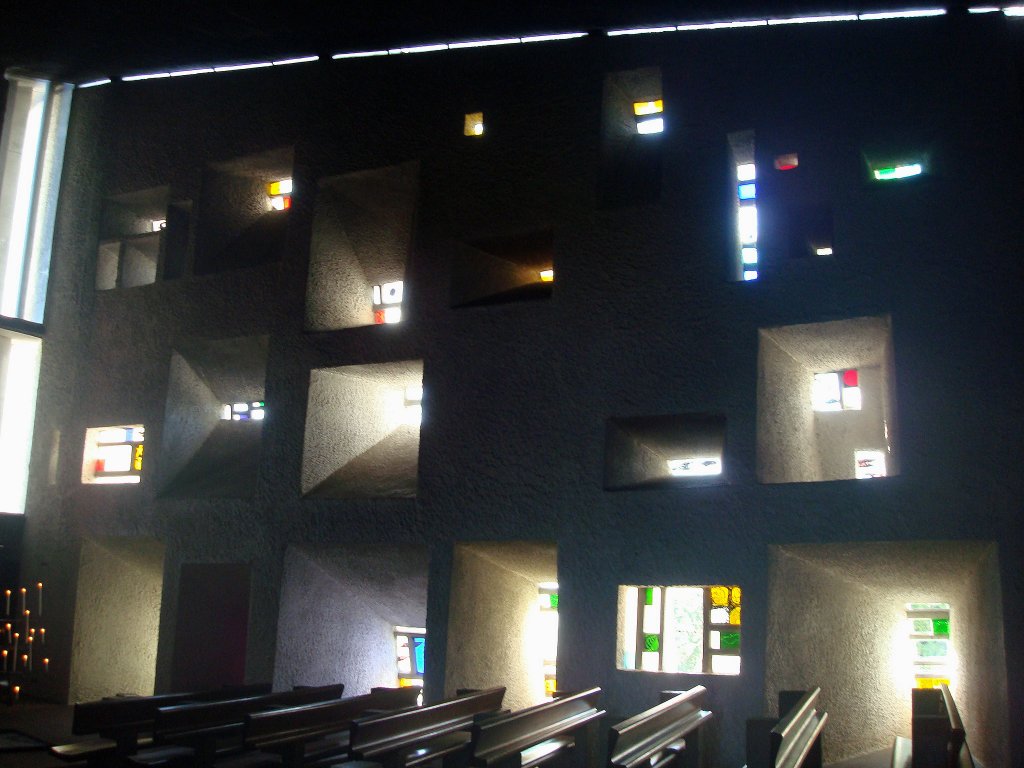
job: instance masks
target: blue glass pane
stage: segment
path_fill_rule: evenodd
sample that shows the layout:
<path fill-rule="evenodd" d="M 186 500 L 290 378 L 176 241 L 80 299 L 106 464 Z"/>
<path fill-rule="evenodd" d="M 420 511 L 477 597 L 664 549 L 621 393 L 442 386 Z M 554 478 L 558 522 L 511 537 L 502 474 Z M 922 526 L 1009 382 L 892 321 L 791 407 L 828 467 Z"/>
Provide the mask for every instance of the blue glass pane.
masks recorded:
<path fill-rule="evenodd" d="M 738 196 L 740 200 L 751 200 L 756 198 L 756 184 L 752 183 L 746 183 L 738 185 Z"/>
<path fill-rule="evenodd" d="M 413 637 L 414 649 L 415 671 L 416 675 L 424 675 L 424 669 L 425 643 L 425 637 Z"/>

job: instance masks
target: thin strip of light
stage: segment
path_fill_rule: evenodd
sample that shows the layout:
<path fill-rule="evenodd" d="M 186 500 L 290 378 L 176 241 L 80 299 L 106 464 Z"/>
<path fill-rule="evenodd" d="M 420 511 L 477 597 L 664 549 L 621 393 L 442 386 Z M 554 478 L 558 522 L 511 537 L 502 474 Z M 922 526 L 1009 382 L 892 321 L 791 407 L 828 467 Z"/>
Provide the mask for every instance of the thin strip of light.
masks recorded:
<path fill-rule="evenodd" d="M 672 32 L 676 31 L 676 25 L 671 26 L 653 27 L 626 29 L 611 30 L 606 33 L 609 37 L 628 35 L 648 34 L 668 32 Z"/>
<path fill-rule="evenodd" d="M 718 22 L 687 24 L 677 26 L 677 31 L 709 30 L 713 29 L 736 28 L 762 26 L 767 26 L 768 23 L 766 19 L 760 19 L 758 20 L 747 20 Z"/>
<path fill-rule="evenodd" d="M 120 79 L 125 82 L 137 81 L 155 79 L 170 78 L 170 72 L 155 72 L 153 73 L 148 73 L 126 76 L 125 76 Z"/>
<path fill-rule="evenodd" d="M 979 14 L 997 12 L 1001 10 L 999 7 L 973 7 L 968 9 L 969 14 Z"/>
<path fill-rule="evenodd" d="M 213 73 L 215 69 L 208 67 L 204 68 L 199 68 L 180 70 L 172 71 L 169 73 L 171 77 L 180 77 Z"/>
<path fill-rule="evenodd" d="M 457 42 L 448 44 L 448 50 L 506 45 L 513 44 L 521 44 L 520 38 L 503 38 L 501 39 L 479 40 L 471 41 Z"/>
<path fill-rule="evenodd" d="M 907 18 L 916 18 L 946 15 L 946 10 L 941 8 L 933 9 L 922 9 L 899 11 L 889 11 L 865 13 L 859 14 L 859 20 L 877 20 Z"/>
<path fill-rule="evenodd" d="M 270 62 L 275 66 L 279 66 L 317 61 L 321 58 L 317 55 L 310 56 L 298 57 L 274 61 Z"/>
<path fill-rule="evenodd" d="M 548 34 L 528 36 L 520 38 L 522 43 L 542 42 L 573 39 L 587 36 L 588 32 L 572 32 L 570 33 Z"/>
<path fill-rule="evenodd" d="M 408 54 L 430 52 L 439 51 L 448 49 L 448 44 L 427 44 L 424 45 L 405 47 L 387 50 L 389 54 Z"/>
<path fill-rule="evenodd" d="M 1024 6 L 1011 6 L 1003 9 L 1004 15 L 1008 17 L 1020 17 L 1024 16 Z"/>
<path fill-rule="evenodd" d="M 273 64 L 269 61 L 265 61 L 263 62 L 257 62 L 240 64 L 217 66 L 213 68 L 216 73 L 243 70 L 269 67 Z"/>
<path fill-rule="evenodd" d="M 80 89 L 90 88 L 103 85 L 108 84 L 112 82 L 110 78 L 102 78 L 104 79 L 99 79 L 80 84 L 76 87 Z"/>
<path fill-rule="evenodd" d="M 828 15 L 808 16 L 779 19 L 768 19 L 766 23 L 770 26 L 793 24 L 850 21 L 857 21 L 859 17 L 855 14 L 839 14 L 835 15 Z"/>
<path fill-rule="evenodd" d="M 336 60 L 341 59 L 385 56 L 389 55 L 389 50 L 375 50 L 373 51 L 365 51 L 341 53 L 332 55 L 332 59 Z"/>

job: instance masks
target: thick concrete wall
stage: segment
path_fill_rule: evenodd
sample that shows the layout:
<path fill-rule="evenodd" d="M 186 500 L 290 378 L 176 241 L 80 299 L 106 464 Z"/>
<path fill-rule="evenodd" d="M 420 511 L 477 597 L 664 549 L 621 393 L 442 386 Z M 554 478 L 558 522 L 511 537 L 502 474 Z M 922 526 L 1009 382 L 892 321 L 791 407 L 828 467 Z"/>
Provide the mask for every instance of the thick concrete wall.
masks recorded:
<path fill-rule="evenodd" d="M 163 546 L 155 540 L 108 539 L 83 541 L 79 568 L 69 700 L 75 702 L 91 701 L 107 696 L 122 694 L 151 695 L 154 691 L 154 685 L 163 570 Z M 51 625 L 48 633 L 51 647 L 55 634 Z"/>
<path fill-rule="evenodd" d="M 135 536 L 160 539 L 166 560 L 156 688 L 172 685 L 181 563 L 251 563 L 253 601 L 244 669 L 250 681 L 274 677 L 286 548 L 419 545 L 432 550 L 428 634 L 445 638 L 452 596 L 451 550 L 458 541 L 544 540 L 558 543 L 560 598 L 559 683 L 568 689 L 601 684 L 608 710 L 626 715 L 652 705 L 660 689 L 706 684 L 716 716 L 708 741 L 712 764 L 739 765 L 743 721 L 764 707 L 771 544 L 999 540 L 1006 649 L 1024 643 L 1022 560 L 1019 552 L 1022 433 L 1012 414 L 1024 361 L 1006 351 L 1019 346 L 1017 256 L 1024 233 L 1017 200 L 1024 164 L 1016 37 L 1008 19 L 989 16 L 679 33 L 384 57 L 113 85 L 76 92 L 58 220 L 32 456 L 23 571 L 69 596 L 77 592 L 76 552 L 82 537 Z M 890 314 L 901 474 L 872 481 L 758 483 L 758 330 Z M 210 164 L 263 153 L 294 145 L 295 192 L 278 258 L 264 264 L 97 293 L 94 286 L 101 206 L 107 197 L 167 185 L 172 200 L 192 200 L 198 229 L 216 227 L 217 207 L 202 184 Z M 397 326 L 305 332 L 313 225 L 320 180 L 400 165 L 420 161 L 404 320 Z M 186 340 L 232 338 L 267 334 L 266 392 L 270 410 L 251 499 L 160 497 L 170 355 Z M 422 359 L 425 392 L 415 498 L 308 498 L 303 465 L 312 371 Z M 743 671 L 735 678 L 624 672 L 614 668 L 617 586 L 641 584 L 737 583 L 744 588 Z M 735 242 L 727 133 L 753 128 L 758 165 L 770 174 L 775 153 L 796 151 L 826 188 L 835 216 L 835 258 L 766 262 L 764 279 L 751 284 L 728 281 Z M 609 493 L 603 487 L 606 424 L 611 417 L 720 412 L 727 422 L 725 485 Z M 451 242 L 474 243 L 499 234 L 551 230 L 556 281 L 548 299 L 452 309 Z M 605 77 L 658 65 L 669 128 L 625 185 L 603 194 L 601 143 Z M 136 487 L 81 486 L 82 437 L 88 427 L 141 422 L 147 429 L 147 465 Z M 878 146 L 923 147 L 935 161 L 928 176 L 895 187 L 872 185 L 862 151 Z M 1024 669 L 1006 670 L 1011 764 L 1024 754 Z M 443 692 L 451 653 L 434 642 L 428 650 L 428 697 Z M 488 133 L 471 139 L 460 132 L 468 102 L 485 111 Z M 70 637 L 75 607 L 54 604 L 54 637 Z M 63 435 L 53 486 L 48 471 L 54 431 Z M 208 240 L 193 232 L 185 262 L 193 266 Z M 54 697 L 67 696 L 68 670 L 53 669 Z M 368 415 L 360 411 L 332 430 L 361 429 Z"/>
<path fill-rule="evenodd" d="M 349 695 L 368 693 L 372 686 L 396 686 L 397 676 L 394 630 L 395 626 L 426 626 L 427 577 L 428 559 L 425 550 L 408 547 L 378 547 L 369 549 L 289 549 L 285 559 L 284 585 L 282 589 L 274 685 L 275 689 L 343 682 Z"/>

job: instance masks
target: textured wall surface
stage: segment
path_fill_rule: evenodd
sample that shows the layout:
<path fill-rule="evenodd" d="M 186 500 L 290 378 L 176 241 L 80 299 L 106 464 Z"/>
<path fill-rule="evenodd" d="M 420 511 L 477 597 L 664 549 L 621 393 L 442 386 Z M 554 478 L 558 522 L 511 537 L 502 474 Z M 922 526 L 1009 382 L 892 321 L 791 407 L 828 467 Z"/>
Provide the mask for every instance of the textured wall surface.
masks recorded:
<path fill-rule="evenodd" d="M 953 654 L 951 688 L 970 738 L 972 753 L 986 765 L 1007 765 L 1005 708 L 999 706 L 1004 696 L 1005 666 L 999 609 L 1000 600 L 994 546 L 985 542 L 886 544 L 796 545 L 773 548 L 765 706 L 773 708 L 778 690 L 822 687 L 822 708 L 829 712 L 828 737 L 824 740 L 826 761 L 835 761 L 891 745 L 893 734 L 910 735 L 910 691 L 913 679 L 906 622 L 906 604 L 912 602 L 942 602 L 950 604 L 950 637 Z"/>
<path fill-rule="evenodd" d="M 68 701 L 81 702 L 119 694 L 152 695 L 154 686 L 163 568 L 163 547 L 158 541 L 142 539 L 102 539 L 82 542 L 75 620 L 71 683 Z M 49 629 L 51 642 L 54 634 L 52 625 Z"/>
<path fill-rule="evenodd" d="M 424 627 L 426 620 L 428 554 L 425 549 L 410 547 L 375 547 L 369 548 L 289 549 L 285 559 L 284 584 L 282 588 L 274 687 L 283 690 L 295 685 L 317 685 L 344 682 L 347 696 L 368 693 L 373 686 L 394 686 L 397 680 L 395 626 Z"/>
<path fill-rule="evenodd" d="M 293 605 L 287 551 L 413 547 L 429 553 L 427 699 L 438 699 L 460 664 L 485 666 L 493 649 L 470 648 L 458 659 L 456 592 L 460 542 L 546 541 L 556 545 L 560 591 L 559 684 L 569 689 L 601 685 L 607 710 L 623 717 L 654 704 L 659 690 L 705 684 L 715 716 L 706 738 L 712 766 L 741 764 L 743 720 L 760 713 L 780 677 L 767 671 L 768 652 L 798 670 L 814 663 L 813 647 L 783 652 L 773 637 L 786 629 L 769 616 L 771 546 L 863 542 L 996 541 L 999 590 L 1004 648 L 1024 644 L 1024 555 L 1020 545 L 1024 433 L 1014 410 L 1024 370 L 1019 348 L 1019 180 L 1024 174 L 1019 68 L 1020 30 L 999 14 L 963 17 L 641 35 L 349 60 L 128 83 L 76 91 L 57 220 L 25 525 L 23 573 L 53 585 L 54 670 L 45 685 L 55 699 L 69 694 L 74 626 L 81 540 L 125 537 L 159 541 L 165 549 L 155 688 L 173 686 L 178 624 L 191 616 L 180 586 L 183 563 L 238 563 L 251 569 L 245 679 L 302 679 L 302 663 L 323 680 L 331 675 L 327 640 L 288 657 Z M 889 410 L 897 404 L 899 474 L 877 480 L 812 482 L 821 469 L 803 460 L 808 423 L 786 433 L 780 466 L 758 468 L 766 423 L 758 406 L 760 331 L 867 317 L 891 317 Z M 176 351 L 204 379 L 192 344 L 266 336 L 265 393 L 269 407 L 250 495 L 244 499 L 162 493 L 185 460 L 168 454 L 188 430 L 173 409 L 171 362 Z M 402 324 L 306 331 L 310 280 L 331 264 L 313 256 L 316 210 L 340 205 L 339 222 L 359 212 L 326 181 L 365 173 L 380 189 L 352 186 L 377 200 L 391 189 L 379 174 L 415 163 L 414 211 L 375 216 L 360 247 L 389 251 L 408 235 Z M 620 584 L 739 584 L 744 590 L 742 673 L 734 678 L 615 670 L 617 590 Z M 402 365 L 417 360 L 425 391 L 413 491 L 377 494 L 369 483 L 342 499 L 310 494 L 345 461 L 379 444 L 376 407 L 319 384 L 352 366 Z M 608 419 L 699 413 L 724 415 L 727 484 L 607 492 L 603 486 Z M 150 286 L 94 290 L 104 201 L 158 187 L 193 206 L 182 273 L 163 271 Z M 550 230 L 556 281 L 546 299 L 452 308 L 454 244 Z M 829 259 L 793 259 L 772 245 L 773 165 L 775 154 L 798 151 L 807 194 L 833 208 L 836 255 Z M 1000 665 L 998 629 L 977 641 L 989 681 L 963 689 L 966 712 L 1009 712 L 1004 736 L 988 717 L 972 722 L 979 744 L 1009 742 L 1011 765 L 1024 757 L 1024 666 Z M 727 134 L 752 129 L 765 209 L 762 280 L 735 283 L 734 183 Z M 80 484 L 84 430 L 109 424 L 146 424 L 146 465 L 136 487 Z M 666 106 L 666 132 L 647 143 L 628 133 L 631 72 L 652 66 Z M 874 185 L 864 158 L 879 150 L 927 153 L 930 172 L 905 184 Z M 246 240 L 270 173 L 294 176 L 293 206 Z M 482 109 L 488 126 L 483 137 L 462 136 L 463 115 Z M 480 604 L 480 626 L 507 627 L 504 605 Z M 408 446 L 382 445 L 393 466 L 408 466 Z M 910 560 L 892 559 L 893 581 L 913 575 Z M 63 436 L 52 485 L 49 466 L 54 432 Z M 836 664 L 865 665 L 864 658 L 837 652 Z"/>

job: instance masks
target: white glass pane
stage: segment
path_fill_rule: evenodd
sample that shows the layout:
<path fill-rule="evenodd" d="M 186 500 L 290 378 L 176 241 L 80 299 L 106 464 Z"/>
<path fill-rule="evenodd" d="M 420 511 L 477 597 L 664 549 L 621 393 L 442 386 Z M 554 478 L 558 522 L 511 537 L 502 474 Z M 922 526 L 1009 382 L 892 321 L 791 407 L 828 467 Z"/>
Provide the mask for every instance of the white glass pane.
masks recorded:
<path fill-rule="evenodd" d="M 748 181 L 752 181 L 756 179 L 756 169 L 754 163 L 743 163 L 737 165 L 737 181 L 745 182 Z"/>
<path fill-rule="evenodd" d="M 648 652 L 646 651 L 641 654 L 641 669 L 648 671 L 660 671 L 659 663 L 660 659 L 660 654 L 656 652 Z"/>
<path fill-rule="evenodd" d="M 642 629 L 645 634 L 657 634 L 661 632 L 661 613 L 662 591 L 661 587 L 655 587 L 651 589 L 652 595 L 652 602 L 648 605 L 644 605 L 643 612 L 643 624 Z"/>
<path fill-rule="evenodd" d="M 635 669 L 636 665 L 635 661 L 637 620 L 637 587 L 625 587 L 620 589 L 621 613 L 622 624 L 619 634 L 622 648 L 621 669 Z"/>
<path fill-rule="evenodd" d="M 886 470 L 885 455 L 883 451 L 865 450 L 857 450 L 855 453 L 855 479 L 865 479 L 886 476 Z"/>
<path fill-rule="evenodd" d="M 666 587 L 665 592 L 665 630 L 663 634 L 663 667 L 665 671 L 689 673 L 700 673 L 702 668 L 703 642 L 703 589 L 699 587 Z"/>
<path fill-rule="evenodd" d="M 729 624 L 729 612 L 728 608 L 721 607 L 723 608 L 712 608 L 709 614 L 709 619 L 712 624 Z"/>
<path fill-rule="evenodd" d="M 838 373 L 832 372 L 828 373 L 815 373 L 812 391 L 812 408 L 817 411 L 834 411 L 843 409 L 840 399 L 840 382 Z"/>
<path fill-rule="evenodd" d="M 715 650 L 721 650 L 720 641 L 720 632 L 716 630 L 709 633 L 709 645 L 710 649 Z"/>
<path fill-rule="evenodd" d="M 123 428 L 107 428 L 99 431 L 96 441 L 99 443 L 122 443 L 128 441 L 127 429 Z"/>
<path fill-rule="evenodd" d="M 757 211 L 756 206 L 752 205 L 739 206 L 738 215 L 738 233 L 741 245 L 750 245 L 756 243 L 758 238 Z"/>
<path fill-rule="evenodd" d="M 740 657 L 737 655 L 716 655 L 712 656 L 711 670 L 713 674 L 723 674 L 736 675 L 740 673 Z"/>
<path fill-rule="evenodd" d="M 0 383 L 0 452 L 3 456 L 0 466 L 0 513 L 23 513 L 26 494 L 40 356 L 41 343 L 38 339 L 0 336 L 0 371 L 7 371 Z"/>
<path fill-rule="evenodd" d="M 114 445 L 112 446 L 99 446 L 96 451 L 96 472 L 125 472 L 131 470 L 132 446 L 128 445 Z"/>
<path fill-rule="evenodd" d="M 842 393 L 842 401 L 843 409 L 848 410 L 862 410 L 862 392 L 860 386 L 856 387 L 844 387 Z"/>

